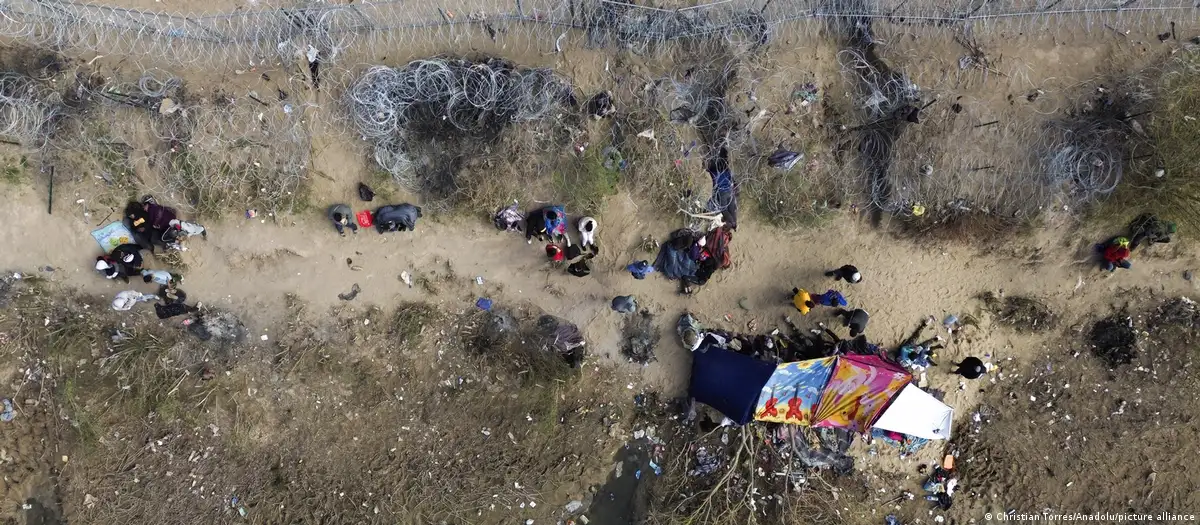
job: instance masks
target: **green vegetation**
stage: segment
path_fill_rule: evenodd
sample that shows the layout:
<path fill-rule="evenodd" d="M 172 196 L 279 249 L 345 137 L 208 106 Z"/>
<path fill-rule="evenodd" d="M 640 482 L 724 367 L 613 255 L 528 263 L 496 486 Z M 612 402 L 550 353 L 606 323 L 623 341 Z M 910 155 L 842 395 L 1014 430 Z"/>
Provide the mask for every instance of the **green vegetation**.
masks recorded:
<path fill-rule="evenodd" d="M 1193 229 L 1200 229 L 1200 207 L 1196 206 L 1200 199 L 1200 148 L 1196 148 L 1196 138 L 1200 136 L 1200 54 L 1185 50 L 1170 59 L 1160 79 L 1153 116 L 1147 131 L 1153 144 L 1153 150 L 1144 162 L 1135 162 L 1111 199 L 1096 211 L 1101 217 L 1123 224 L 1140 213 L 1152 212 L 1165 219 L 1188 225 Z"/>
<path fill-rule="evenodd" d="M 564 165 L 554 172 L 553 181 L 557 193 L 563 196 L 563 203 L 574 213 L 597 214 L 602 206 L 605 198 L 616 194 L 618 185 L 621 179 L 619 166 L 622 161 L 619 153 L 615 153 L 611 149 L 606 155 L 603 146 L 593 145 L 580 158 L 567 160 Z"/>

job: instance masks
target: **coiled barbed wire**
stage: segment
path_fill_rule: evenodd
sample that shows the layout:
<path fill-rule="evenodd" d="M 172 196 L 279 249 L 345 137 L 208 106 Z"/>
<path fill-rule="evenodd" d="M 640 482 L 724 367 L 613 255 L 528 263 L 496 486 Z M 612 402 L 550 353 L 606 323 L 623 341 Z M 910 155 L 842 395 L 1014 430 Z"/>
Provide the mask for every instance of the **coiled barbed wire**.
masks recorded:
<path fill-rule="evenodd" d="M 26 76 L 13 73 L 0 74 L 0 137 L 26 147 L 39 148 L 44 144 L 53 127 L 53 123 L 63 111 L 61 97 L 45 88 L 42 84 Z"/>
<path fill-rule="evenodd" d="M 413 9 L 411 3 L 398 0 L 333 5 L 304 0 L 277 7 L 221 13 L 161 13 L 122 8 L 107 4 L 50 0 L 7 0 L 0 18 L 0 36 L 23 43 L 56 49 L 151 58 L 168 64 L 249 65 L 296 58 L 316 49 L 321 60 L 329 64 L 356 47 L 363 58 L 373 49 L 394 48 L 405 41 L 439 39 L 458 43 L 481 33 L 510 42 L 535 41 L 542 52 L 554 49 L 565 31 L 581 30 L 592 45 L 611 45 L 645 53 L 670 42 L 698 38 L 716 38 L 744 50 L 762 45 L 787 24 L 815 34 L 830 22 L 846 24 L 866 18 L 903 24 L 916 31 L 921 28 L 968 27 L 977 35 L 991 30 L 1032 33 L 1053 28 L 1081 28 L 1105 32 L 1119 26 L 1157 27 L 1169 21 L 1194 18 L 1194 5 L 1182 0 L 1163 0 L 1115 3 L 1105 0 L 1004 0 L 981 3 L 970 0 L 935 3 L 886 0 L 865 4 L 808 0 L 730 0 L 672 10 L 613 0 L 522 0 L 481 10 L 480 4 L 463 0 L 445 0 L 435 9 Z"/>
<path fill-rule="evenodd" d="M 494 59 L 481 62 L 445 58 L 417 60 L 399 68 L 378 66 L 369 68 L 353 83 L 344 96 L 352 122 L 361 136 L 374 144 L 374 157 L 378 165 L 392 175 L 396 182 L 411 191 L 428 194 L 432 183 L 455 185 L 453 181 L 423 179 L 417 176 L 408 146 L 415 139 L 453 140 L 462 138 L 490 141 L 512 123 L 537 121 L 548 117 L 557 107 L 576 103 L 571 83 L 547 69 L 519 68 L 510 63 Z"/>

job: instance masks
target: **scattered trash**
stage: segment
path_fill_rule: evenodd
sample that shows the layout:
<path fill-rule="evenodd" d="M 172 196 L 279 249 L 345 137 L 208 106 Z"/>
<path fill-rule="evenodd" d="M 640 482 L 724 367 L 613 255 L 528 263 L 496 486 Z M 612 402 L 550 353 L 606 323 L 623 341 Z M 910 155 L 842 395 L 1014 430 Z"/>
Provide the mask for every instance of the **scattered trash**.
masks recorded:
<path fill-rule="evenodd" d="M 661 476 L 663 472 L 662 468 L 652 460 L 649 463 L 649 465 L 654 472 L 656 476 Z"/>
<path fill-rule="evenodd" d="M 159 108 L 159 113 L 163 115 L 169 115 L 174 113 L 179 110 L 179 105 L 173 100 L 169 98 L 163 98 L 160 103 Z"/>
<path fill-rule="evenodd" d="M 348 301 L 354 300 L 361 291 L 361 289 L 358 283 L 353 283 L 350 293 L 339 293 L 338 296 L 339 300 Z"/>
<path fill-rule="evenodd" d="M 598 120 L 617 112 L 610 92 L 603 91 L 590 98 L 586 104 L 586 110 L 589 115 Z"/>
<path fill-rule="evenodd" d="M 583 507 L 583 503 L 578 500 L 571 500 L 565 507 L 565 511 L 569 514 L 574 514 L 580 511 Z"/>
<path fill-rule="evenodd" d="M 97 498 L 90 494 L 85 494 L 84 503 L 85 507 L 89 508 L 93 508 L 97 501 Z"/>
<path fill-rule="evenodd" d="M 612 146 L 608 146 L 601 152 L 601 156 L 603 159 L 603 165 L 607 170 L 614 171 L 623 171 L 627 168 L 628 164 L 619 150 Z"/>
<path fill-rule="evenodd" d="M 943 322 L 943 327 L 948 331 L 952 332 L 955 326 L 959 320 L 955 315 L 951 314 L 946 317 Z"/>
<path fill-rule="evenodd" d="M 800 106 L 806 106 L 816 102 L 819 100 L 819 89 L 812 83 L 806 83 L 797 87 L 792 94 L 793 99 L 801 99 Z"/>
<path fill-rule="evenodd" d="M 768 157 L 768 164 L 772 167 L 787 171 L 791 169 L 804 158 L 804 154 L 785 150 L 781 148 Z"/>
<path fill-rule="evenodd" d="M 401 281 L 405 283 L 410 289 L 413 285 L 412 278 L 409 272 L 403 270 L 400 275 Z"/>
<path fill-rule="evenodd" d="M 1193 273 L 1192 270 L 1185 270 L 1183 273 L 1183 278 L 1188 281 L 1192 281 L 1193 277 Z"/>
<path fill-rule="evenodd" d="M 11 399 L 5 398 L 0 401 L 3 406 L 3 410 L 0 414 L 0 421 L 5 422 L 11 422 L 15 417 L 15 412 Z"/>
<path fill-rule="evenodd" d="M 658 143 L 653 129 L 648 129 L 638 133 L 637 136 L 651 140 L 657 148 Z"/>
<path fill-rule="evenodd" d="M 476 302 L 476 306 L 480 309 L 486 311 L 491 311 L 493 304 L 492 300 L 487 298 L 479 298 Z"/>
<path fill-rule="evenodd" d="M 478 285 L 483 285 L 485 281 L 484 282 L 484 278 L 481 276 L 477 276 L 475 279 L 475 283 Z"/>
<path fill-rule="evenodd" d="M 258 213 L 255 209 L 247 209 L 245 213 L 245 218 L 250 219 L 257 217 Z"/>

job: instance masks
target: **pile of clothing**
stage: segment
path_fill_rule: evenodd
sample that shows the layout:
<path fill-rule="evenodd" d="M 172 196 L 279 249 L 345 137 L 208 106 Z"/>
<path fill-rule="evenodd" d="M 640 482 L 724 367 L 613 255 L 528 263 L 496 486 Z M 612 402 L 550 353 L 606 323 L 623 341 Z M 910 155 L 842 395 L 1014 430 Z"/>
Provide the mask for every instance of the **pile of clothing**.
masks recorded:
<path fill-rule="evenodd" d="M 731 264 L 728 248 L 732 238 L 732 230 L 727 226 L 722 226 L 703 234 L 691 229 L 681 229 L 672 233 L 668 241 L 662 245 L 653 267 L 664 274 L 668 279 L 681 280 L 686 287 L 692 284 L 704 285 L 718 269 L 728 268 Z"/>

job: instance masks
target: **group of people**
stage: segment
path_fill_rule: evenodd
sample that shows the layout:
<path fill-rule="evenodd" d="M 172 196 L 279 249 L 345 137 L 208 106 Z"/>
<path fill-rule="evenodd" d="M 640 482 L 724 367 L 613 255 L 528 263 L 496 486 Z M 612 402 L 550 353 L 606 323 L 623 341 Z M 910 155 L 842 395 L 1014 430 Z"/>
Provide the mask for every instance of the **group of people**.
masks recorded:
<path fill-rule="evenodd" d="M 841 318 L 843 326 L 849 328 L 851 338 L 856 338 L 865 332 L 870 316 L 868 312 L 861 308 L 849 309 L 845 308 L 848 304 L 844 296 L 838 291 L 831 289 L 815 297 L 805 289 L 793 288 L 792 305 L 803 315 L 808 315 L 812 309 L 819 305 L 836 308 L 835 315 Z M 855 284 L 861 282 L 862 274 L 855 266 L 847 264 L 836 269 L 825 272 L 826 277 L 831 277 L 838 281 L 844 281 L 849 284 Z"/>
<path fill-rule="evenodd" d="M 869 313 L 860 308 L 848 309 L 845 297 L 838 291 L 831 289 L 815 297 L 804 289 L 793 288 L 792 305 L 803 315 L 807 315 L 817 305 L 836 308 L 835 315 L 841 318 L 842 325 L 849 328 L 850 339 L 847 343 L 821 323 L 820 330 L 812 331 L 818 336 L 810 346 L 818 350 L 822 356 L 832 353 L 879 353 L 878 347 L 869 344 L 863 335 L 870 318 Z M 922 371 L 931 366 L 938 366 L 933 360 L 936 356 L 936 350 L 943 348 L 941 336 L 935 336 L 918 342 L 922 332 L 930 323 L 926 320 L 917 330 L 901 343 L 895 354 L 885 356 L 910 370 Z M 977 357 L 968 357 L 955 364 L 954 373 L 967 379 L 977 379 L 987 372 L 987 366 Z M 854 265 L 845 265 L 836 269 L 825 272 L 826 276 L 851 284 L 862 282 L 862 273 Z M 826 334 L 831 340 L 825 342 Z M 793 324 L 795 331 L 801 331 Z"/>
<path fill-rule="evenodd" d="M 1152 214 L 1141 214 L 1130 223 L 1128 235 L 1115 237 L 1106 242 L 1095 246 L 1102 257 L 1102 268 L 1110 272 L 1118 268 L 1129 269 L 1133 266 L 1129 260 L 1135 250 L 1144 243 L 1148 245 L 1170 242 L 1171 236 L 1177 232 L 1177 225 L 1173 222 L 1164 221 Z"/>
<path fill-rule="evenodd" d="M 197 235 L 207 239 L 207 230 L 197 223 L 179 220 L 176 211 L 172 208 L 158 204 L 153 197 L 147 196 L 139 201 L 131 201 L 126 207 L 124 221 L 134 235 L 134 239 L 138 245 L 154 253 L 156 247 L 184 251 L 186 247 L 183 241 Z"/>
<path fill-rule="evenodd" d="M 106 279 L 119 279 L 125 283 L 130 283 L 130 277 L 140 277 L 143 282 L 157 287 L 156 293 L 148 294 L 133 290 L 118 292 L 111 306 L 116 310 L 128 310 L 140 302 L 159 301 L 155 305 L 156 314 L 161 320 L 195 311 L 194 307 L 186 305 L 186 293 L 177 287 L 183 281 L 179 275 L 163 269 L 145 268 L 146 258 L 141 252 L 148 249 L 152 254 L 157 246 L 172 250 L 185 250 L 183 243 L 188 237 L 197 235 L 207 238 L 207 231 L 202 225 L 178 219 L 176 210 L 159 204 L 150 196 L 127 206 L 123 220 L 134 236 L 134 242 L 118 245 L 110 252 L 96 257 L 95 270 Z"/>
<path fill-rule="evenodd" d="M 546 243 L 544 249 L 546 255 L 553 263 L 564 265 L 568 274 L 578 277 L 585 277 L 591 274 L 592 269 L 589 262 L 599 254 L 599 247 L 595 240 L 599 225 L 595 218 L 588 216 L 580 217 L 576 222 L 576 233 L 581 241 L 577 243 L 572 241 L 569 229 L 569 219 L 562 205 L 554 205 L 535 209 L 526 214 L 521 214 L 518 201 L 496 211 L 493 217 L 493 222 L 496 228 L 502 231 L 524 232 L 527 244 L 532 244 L 534 239 Z"/>
<path fill-rule="evenodd" d="M 414 231 L 416 223 L 424 215 L 421 207 L 405 203 L 397 205 L 388 205 L 377 208 L 373 213 L 365 212 L 361 213 L 364 228 L 373 224 L 378 233 L 401 231 Z M 328 209 L 327 216 L 340 236 L 345 236 L 348 228 L 352 233 L 357 234 L 359 226 L 357 218 L 348 204 L 339 203 L 333 205 Z"/>

